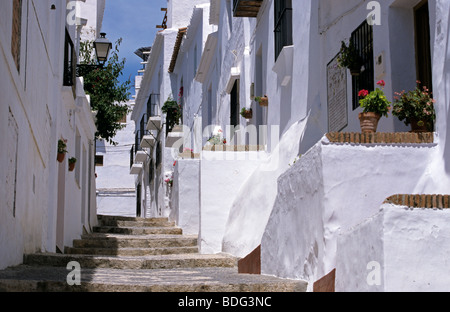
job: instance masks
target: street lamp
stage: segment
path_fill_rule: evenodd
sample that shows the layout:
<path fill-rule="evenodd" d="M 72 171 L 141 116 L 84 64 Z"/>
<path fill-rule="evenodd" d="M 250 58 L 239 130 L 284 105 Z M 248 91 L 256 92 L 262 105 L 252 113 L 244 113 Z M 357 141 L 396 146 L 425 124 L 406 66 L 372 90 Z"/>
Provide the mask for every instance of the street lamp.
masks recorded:
<path fill-rule="evenodd" d="M 99 64 L 104 65 L 106 62 L 110 51 L 112 47 L 112 43 L 105 37 L 107 33 L 100 33 L 101 37 L 97 39 L 94 43 L 94 47 L 96 54 L 97 60 Z"/>
<path fill-rule="evenodd" d="M 101 37 L 95 40 L 93 44 L 97 61 L 97 64 L 77 64 L 77 77 L 85 76 L 94 70 L 98 69 L 102 69 L 108 58 L 109 53 L 112 47 L 112 43 L 106 38 L 106 33 L 100 33 Z"/>

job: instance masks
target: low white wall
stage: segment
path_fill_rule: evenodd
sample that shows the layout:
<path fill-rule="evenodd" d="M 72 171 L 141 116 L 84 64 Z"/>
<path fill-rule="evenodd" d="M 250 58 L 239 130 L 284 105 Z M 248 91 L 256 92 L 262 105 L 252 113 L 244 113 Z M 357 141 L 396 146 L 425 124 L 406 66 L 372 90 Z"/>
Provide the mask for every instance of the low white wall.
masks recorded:
<path fill-rule="evenodd" d="M 278 187 L 277 183 L 278 177 L 290 167 L 294 162 L 298 155 L 301 140 L 305 127 L 306 121 L 298 121 L 288 130 L 267 160 L 259 165 L 240 190 L 233 203 L 230 212 L 223 241 L 223 251 L 230 253 L 239 257 L 244 257 L 260 245 L 262 236 L 278 193 Z"/>
<path fill-rule="evenodd" d="M 174 170 L 172 196 L 172 205 L 169 218 L 174 221 L 178 227 L 182 228 L 184 235 L 198 235 L 199 230 L 200 193 L 200 160 L 196 159 L 178 159 Z"/>
<path fill-rule="evenodd" d="M 230 210 L 235 199 L 241 188 L 249 177 L 259 165 L 260 161 L 266 160 L 266 152 L 229 152 L 213 151 L 215 152 L 204 151 L 202 154 L 202 159 L 200 167 L 201 179 L 201 194 L 200 225 L 199 242 L 200 252 L 205 254 L 222 252 L 222 243 Z"/>
<path fill-rule="evenodd" d="M 410 208 L 388 204 L 384 204 L 378 213 L 353 229 L 340 236 L 338 242 L 336 269 L 336 291 L 365 291 L 412 292 L 435 291 L 441 292 L 450 290 L 450 278 L 448 274 L 448 260 L 450 256 L 450 251 L 447 247 L 450 239 L 450 230 L 448 226 L 450 219 L 450 211 L 446 209 L 436 209 Z"/>
<path fill-rule="evenodd" d="M 393 194 L 412 193 L 418 181 L 426 172 L 429 159 L 436 149 L 436 145 L 359 145 L 329 144 L 327 139 L 323 138 L 278 180 L 279 193 L 262 240 L 262 273 L 289 278 L 300 278 L 308 281 L 311 288 L 314 282 L 336 267 L 336 242 L 338 234 L 363 221 L 377 212 L 384 199 Z M 428 178 L 440 179 L 436 176 Z"/>

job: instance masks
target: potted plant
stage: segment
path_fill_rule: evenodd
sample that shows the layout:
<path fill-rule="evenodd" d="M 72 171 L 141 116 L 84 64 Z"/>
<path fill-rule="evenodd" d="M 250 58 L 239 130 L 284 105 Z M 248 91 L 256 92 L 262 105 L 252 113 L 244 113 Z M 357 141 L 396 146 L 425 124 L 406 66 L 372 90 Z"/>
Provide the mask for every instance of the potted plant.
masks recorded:
<path fill-rule="evenodd" d="M 361 70 L 362 63 L 362 59 L 359 53 L 355 47 L 351 39 L 348 46 L 342 41 L 340 53 L 337 60 L 338 60 L 339 66 L 344 68 L 348 68 L 353 76 L 357 76 L 360 74 Z"/>
<path fill-rule="evenodd" d="M 255 101 L 257 101 L 261 107 L 262 106 L 267 107 L 268 105 L 268 99 L 267 95 L 263 95 L 265 96 L 259 96 L 255 97 Z"/>
<path fill-rule="evenodd" d="M 65 155 L 67 152 L 67 140 L 63 139 L 59 139 L 58 141 L 58 145 L 57 158 L 58 162 L 62 163 L 64 161 Z"/>
<path fill-rule="evenodd" d="M 169 97 L 166 101 L 161 109 L 162 113 L 166 113 L 166 122 L 169 129 L 169 131 L 174 128 L 175 125 L 179 125 L 182 117 L 182 110 L 181 105 L 179 105 L 177 101 L 176 101 L 170 97 Z"/>
<path fill-rule="evenodd" d="M 390 107 L 390 103 L 387 99 L 382 89 L 377 88 L 373 91 L 369 93 L 369 90 L 361 90 L 358 94 L 361 98 L 359 102 L 361 107 L 363 108 L 363 112 L 359 114 L 361 129 L 363 133 L 372 133 L 376 132 L 377 126 L 380 119 L 383 116 L 387 117 Z M 385 84 L 384 80 L 380 80 L 376 84 L 382 88 L 384 88 Z"/>
<path fill-rule="evenodd" d="M 436 101 L 431 97 L 431 93 L 426 86 L 420 87 L 420 83 L 418 80 L 416 90 L 409 91 L 395 92 L 392 114 L 397 117 L 400 121 L 404 121 L 405 125 L 411 125 L 411 132 L 429 132 L 433 131 L 434 123 L 436 117 L 435 113 L 434 104 Z"/>
<path fill-rule="evenodd" d="M 240 115 L 246 119 L 251 119 L 253 114 L 252 113 L 252 108 L 246 109 L 248 108 L 243 107 L 241 110 Z"/>
<path fill-rule="evenodd" d="M 77 162 L 77 159 L 75 157 L 71 157 L 71 159 L 70 157 L 68 161 L 69 165 L 69 171 L 72 172 L 74 170 L 76 162 Z"/>

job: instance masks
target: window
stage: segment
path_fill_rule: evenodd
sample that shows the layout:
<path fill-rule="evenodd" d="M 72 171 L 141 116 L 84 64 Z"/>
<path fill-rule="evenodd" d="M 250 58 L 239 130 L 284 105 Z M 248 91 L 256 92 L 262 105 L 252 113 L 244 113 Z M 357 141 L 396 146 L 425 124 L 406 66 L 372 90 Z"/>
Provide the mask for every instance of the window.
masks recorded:
<path fill-rule="evenodd" d="M 159 116 L 160 114 L 158 110 L 158 108 L 160 104 L 160 95 L 158 94 L 151 94 L 147 103 L 147 116 L 152 117 Z"/>
<path fill-rule="evenodd" d="M 13 0 L 13 9 L 12 28 L 11 47 L 11 51 L 17 70 L 20 71 L 20 57 L 21 43 L 21 39 L 22 7 L 22 0 Z"/>
<path fill-rule="evenodd" d="M 76 56 L 73 42 L 66 28 L 65 42 L 64 59 L 64 70 L 63 85 L 66 86 L 74 86 L 76 71 Z"/>
<path fill-rule="evenodd" d="M 373 40 L 373 26 L 369 25 L 366 20 L 351 34 L 351 39 L 359 53 L 362 59 L 363 65 L 359 76 L 352 76 L 353 111 L 359 107 L 359 99 L 358 94 L 360 90 L 365 89 L 369 91 L 369 92 L 374 90 L 374 63 Z"/>
<path fill-rule="evenodd" d="M 275 22 L 275 27 L 274 31 L 275 37 L 275 60 L 277 59 L 282 50 L 284 46 L 288 46 L 293 44 L 292 27 L 292 0 L 274 0 Z"/>
<path fill-rule="evenodd" d="M 238 79 L 237 79 L 234 84 L 233 88 L 230 95 L 230 125 L 231 125 L 235 127 L 239 125 L 240 123 L 240 116 L 239 112 L 240 108 L 239 95 L 239 84 L 240 80 Z M 231 137 L 233 136 L 232 134 Z"/>
<path fill-rule="evenodd" d="M 95 165 L 98 166 L 102 167 L 104 163 L 104 156 L 102 155 L 96 155 L 95 158 Z"/>

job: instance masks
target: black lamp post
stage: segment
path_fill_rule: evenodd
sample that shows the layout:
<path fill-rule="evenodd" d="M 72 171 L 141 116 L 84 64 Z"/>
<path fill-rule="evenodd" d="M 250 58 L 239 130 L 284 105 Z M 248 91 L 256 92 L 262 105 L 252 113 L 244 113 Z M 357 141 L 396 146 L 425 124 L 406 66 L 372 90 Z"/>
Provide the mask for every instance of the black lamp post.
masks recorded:
<path fill-rule="evenodd" d="M 107 33 L 100 33 L 101 37 L 97 39 L 94 43 L 94 47 L 96 54 L 97 60 L 99 64 L 104 65 L 106 62 L 110 51 L 112 47 L 112 43 L 105 37 Z"/>
<path fill-rule="evenodd" d="M 92 71 L 96 69 L 101 69 L 107 61 L 109 53 L 112 48 L 112 44 L 106 37 L 106 33 L 100 33 L 101 37 L 94 41 L 94 48 L 97 61 L 97 64 L 89 65 L 91 64 L 77 64 L 77 76 L 79 77 L 84 76 L 88 74 Z"/>

